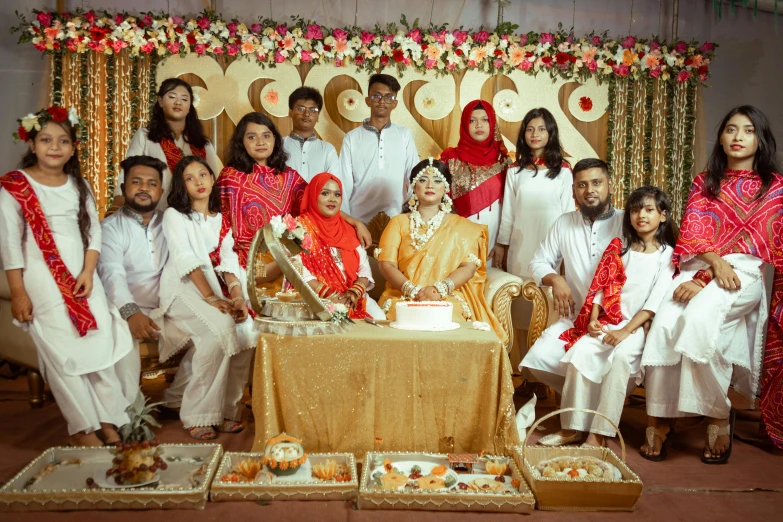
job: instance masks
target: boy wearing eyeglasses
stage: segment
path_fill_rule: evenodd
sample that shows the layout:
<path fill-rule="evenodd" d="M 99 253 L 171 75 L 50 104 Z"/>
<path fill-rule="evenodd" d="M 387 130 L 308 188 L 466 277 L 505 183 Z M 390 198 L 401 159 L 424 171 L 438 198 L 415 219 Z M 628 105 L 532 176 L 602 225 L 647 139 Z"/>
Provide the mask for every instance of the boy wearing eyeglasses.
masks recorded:
<path fill-rule="evenodd" d="M 328 172 L 340 177 L 340 163 L 335 149 L 333 145 L 316 137 L 315 130 L 323 104 L 323 98 L 319 91 L 313 88 L 304 86 L 293 91 L 289 97 L 289 115 L 293 124 L 293 129 L 289 136 L 283 139 L 284 150 L 288 154 L 287 165 L 298 172 L 303 179 L 308 182 L 316 175 L 323 172 Z"/>
<path fill-rule="evenodd" d="M 371 115 L 362 125 L 346 134 L 343 141 L 340 156 L 343 190 L 343 211 L 364 223 L 368 223 L 381 210 L 391 217 L 401 213 L 403 205 L 409 196 L 408 178 L 412 168 L 420 161 L 411 131 L 405 127 L 391 123 L 391 113 L 397 107 L 400 85 L 396 78 L 385 74 L 374 74 L 370 78 L 365 102 L 370 109 Z"/>

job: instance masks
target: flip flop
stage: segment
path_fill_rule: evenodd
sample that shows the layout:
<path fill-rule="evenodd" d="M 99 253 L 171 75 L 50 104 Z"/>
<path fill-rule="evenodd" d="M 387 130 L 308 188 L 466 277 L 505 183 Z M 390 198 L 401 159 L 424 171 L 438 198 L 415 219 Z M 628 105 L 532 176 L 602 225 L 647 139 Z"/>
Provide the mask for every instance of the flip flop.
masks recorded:
<path fill-rule="evenodd" d="M 659 428 L 652 426 L 648 426 L 646 430 L 646 442 L 649 447 L 654 448 L 655 435 L 661 439 L 661 447 L 658 455 L 648 455 L 640 449 L 639 454 L 648 461 L 659 462 L 664 461 L 667 457 L 668 452 L 667 448 L 674 430 L 670 427 L 669 433 L 663 433 Z"/>
<path fill-rule="evenodd" d="M 715 442 L 718 436 L 728 435 L 730 440 L 728 449 L 719 457 L 705 457 L 702 450 L 701 461 L 707 464 L 726 464 L 732 452 L 733 444 L 734 431 L 736 419 L 736 413 L 734 409 L 731 409 L 728 425 L 722 427 L 712 424 L 708 424 L 708 440 L 710 452 L 714 449 Z"/>

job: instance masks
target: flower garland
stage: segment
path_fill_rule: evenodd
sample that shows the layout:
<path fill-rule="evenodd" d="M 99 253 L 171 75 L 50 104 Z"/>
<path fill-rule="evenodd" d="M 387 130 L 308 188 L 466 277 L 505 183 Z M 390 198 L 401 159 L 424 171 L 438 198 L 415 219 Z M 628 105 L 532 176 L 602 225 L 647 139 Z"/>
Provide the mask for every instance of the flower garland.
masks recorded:
<path fill-rule="evenodd" d="M 447 213 L 440 208 L 436 215 L 432 217 L 429 221 L 424 222 L 418 210 L 412 210 L 410 214 L 410 233 L 414 249 L 418 251 L 432 238 L 435 232 L 441 225 Z M 419 233 L 420 227 L 427 226 L 427 231 L 423 234 Z"/>
<path fill-rule="evenodd" d="M 392 68 L 400 72 L 410 68 L 423 72 L 432 70 L 443 74 L 474 69 L 491 74 L 506 74 L 520 70 L 532 75 L 540 73 L 575 81 L 616 76 L 634 78 L 649 77 L 682 82 L 704 83 L 709 75 L 709 66 L 715 54 L 716 44 L 680 41 L 670 43 L 628 36 L 612 40 L 605 34 L 591 33 L 579 39 L 560 27 L 554 32 L 513 34 L 507 23 L 503 24 L 494 32 L 457 29 L 447 31 L 446 24 L 419 27 L 417 21 L 410 25 L 403 15 L 399 25 L 376 26 L 370 30 L 355 27 L 329 28 L 298 17 L 290 24 L 280 24 L 268 18 L 248 25 L 235 19 L 225 20 L 209 10 L 189 19 L 165 13 L 98 13 L 77 9 L 72 13 L 33 10 L 32 21 L 19 14 L 20 23 L 11 30 L 20 33 L 19 43 L 32 43 L 40 52 L 57 54 L 63 52 L 113 54 L 127 52 L 134 56 L 150 55 L 160 58 L 189 54 L 254 58 L 263 65 L 290 64 L 333 64 L 340 67 L 353 65 L 369 72 Z"/>

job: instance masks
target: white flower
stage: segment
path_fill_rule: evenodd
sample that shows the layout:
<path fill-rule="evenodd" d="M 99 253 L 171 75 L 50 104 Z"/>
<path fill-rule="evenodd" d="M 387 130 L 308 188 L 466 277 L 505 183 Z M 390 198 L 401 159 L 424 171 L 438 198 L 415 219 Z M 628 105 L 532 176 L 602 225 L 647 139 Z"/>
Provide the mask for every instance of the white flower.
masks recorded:
<path fill-rule="evenodd" d="M 197 92 L 193 92 L 192 101 L 192 106 L 196 108 L 198 108 L 200 101 L 201 100 L 199 95 Z"/>
<path fill-rule="evenodd" d="M 68 119 L 72 126 L 78 126 L 79 124 L 79 116 L 77 112 L 74 107 L 70 107 L 68 110 Z"/>
<path fill-rule="evenodd" d="M 335 303 L 334 305 L 334 309 L 336 313 L 347 313 L 348 310 L 346 306 L 340 303 Z"/>
<path fill-rule="evenodd" d="M 38 121 L 38 115 L 31 113 L 21 119 L 21 124 L 27 132 L 32 131 L 34 127 L 35 129 L 40 131 L 41 127 Z"/>
<path fill-rule="evenodd" d="M 280 238 L 286 230 L 286 226 L 281 216 L 278 215 L 271 218 L 270 223 L 272 227 L 273 233 L 275 237 Z"/>

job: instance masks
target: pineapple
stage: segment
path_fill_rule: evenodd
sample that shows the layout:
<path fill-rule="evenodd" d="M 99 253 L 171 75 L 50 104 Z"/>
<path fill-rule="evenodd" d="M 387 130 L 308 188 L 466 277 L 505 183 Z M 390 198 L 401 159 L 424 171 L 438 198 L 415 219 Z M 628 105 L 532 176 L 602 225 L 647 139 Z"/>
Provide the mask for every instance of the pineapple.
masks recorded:
<path fill-rule="evenodd" d="M 118 429 L 121 440 L 114 449 L 113 467 L 107 471 L 107 476 L 113 475 L 117 484 L 134 485 L 154 480 L 157 470 L 166 470 L 167 465 L 158 454 L 159 443 L 149 426 L 161 427 L 151 415 L 157 405 L 162 403 L 147 404 L 147 400 L 142 393 L 138 393 L 137 400 L 126 409 L 129 416 L 129 423 Z"/>

